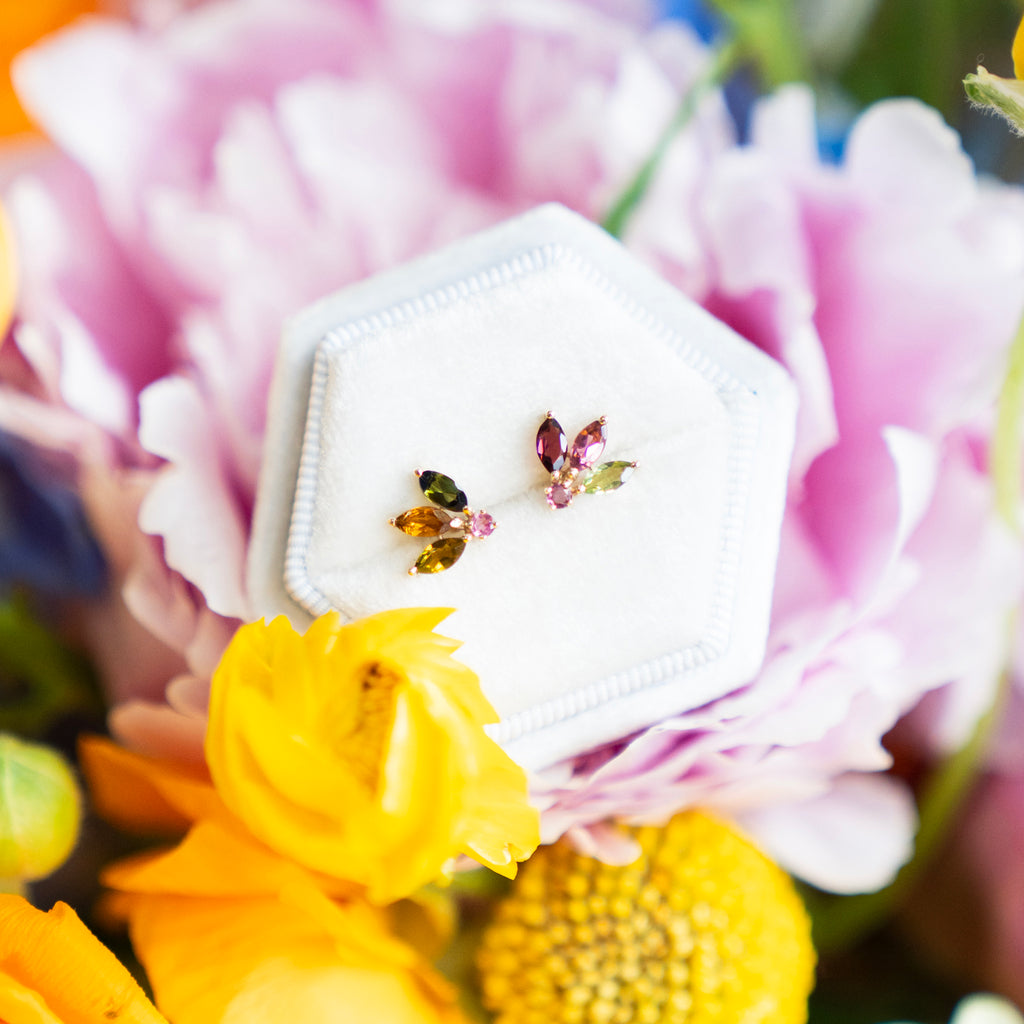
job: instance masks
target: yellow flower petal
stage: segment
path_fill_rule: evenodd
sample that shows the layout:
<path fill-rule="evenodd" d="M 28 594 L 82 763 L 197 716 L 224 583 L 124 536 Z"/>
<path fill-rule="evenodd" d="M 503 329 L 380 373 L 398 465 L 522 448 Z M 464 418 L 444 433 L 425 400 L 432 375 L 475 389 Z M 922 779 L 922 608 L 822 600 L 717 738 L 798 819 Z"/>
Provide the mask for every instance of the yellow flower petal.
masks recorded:
<path fill-rule="evenodd" d="M 1019 79 L 1024 79 L 1024 18 L 1022 18 L 1017 30 L 1012 47 L 1012 55 L 1014 66 L 1014 74 Z"/>
<path fill-rule="evenodd" d="M 320 899 L 330 908 L 322 912 L 337 919 L 333 928 L 325 928 L 319 914 L 309 914 L 302 897 L 290 902 L 268 898 L 238 899 L 202 899 L 174 896 L 133 896 L 131 927 L 134 945 L 148 972 L 159 1004 L 177 1024 L 279 1024 L 283 1021 L 300 1021 L 304 1024 L 456 1024 L 460 1020 L 451 990 L 416 959 L 414 953 L 386 935 L 383 919 L 365 906 L 356 914 L 329 902 L 313 889 L 306 889 L 303 896 L 314 902 Z M 370 951 L 353 957 L 350 946 L 365 938 Z M 397 959 L 387 954 L 397 946 L 403 950 Z"/>
<path fill-rule="evenodd" d="M 15 1013 L 25 1012 L 24 1021 L 51 1023 L 47 1016 L 27 1016 L 33 1002 L 24 994 L 24 990 L 37 992 L 54 1019 L 64 1024 L 109 1024 L 113 1020 L 126 1024 L 166 1024 L 126 969 L 90 932 L 67 905 L 59 902 L 48 914 L 37 910 L 20 897 L 3 894 L 0 898 L 0 974 L 14 983 L 0 986 L 0 1018 L 16 1023 Z M 9 1019 L 4 1012 L 10 1006 L 18 1007 Z"/>
<path fill-rule="evenodd" d="M 484 734 L 483 724 L 497 719 L 473 672 L 451 657 L 459 644 L 432 631 L 448 613 L 445 609 L 402 609 L 343 626 L 337 614 L 322 616 L 301 636 L 283 618 L 240 628 L 213 678 L 206 752 L 214 782 L 225 803 L 267 846 L 315 871 L 367 886 L 372 901 L 391 903 L 439 877 L 450 858 L 464 851 L 509 876 L 538 843 L 538 814 L 528 806 L 525 774 Z"/>

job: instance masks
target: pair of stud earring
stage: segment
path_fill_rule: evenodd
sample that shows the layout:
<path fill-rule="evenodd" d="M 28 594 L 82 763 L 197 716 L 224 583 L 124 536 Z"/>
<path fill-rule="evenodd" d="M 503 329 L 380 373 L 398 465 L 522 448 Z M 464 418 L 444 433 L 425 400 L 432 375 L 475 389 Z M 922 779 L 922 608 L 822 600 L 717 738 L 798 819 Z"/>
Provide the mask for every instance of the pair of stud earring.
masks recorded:
<path fill-rule="evenodd" d="M 433 470 L 424 471 L 416 470 L 421 491 L 433 505 L 413 508 L 390 520 L 391 524 L 410 536 L 437 538 L 427 545 L 409 571 L 411 575 L 436 573 L 452 567 L 461 556 L 469 540 L 487 538 L 498 525 L 488 512 L 471 510 L 466 495 L 450 477 Z M 539 460 L 550 477 L 544 493 L 548 506 L 556 510 L 568 508 L 578 494 L 595 494 L 616 490 L 625 483 L 636 466 L 636 462 L 616 461 L 596 464 L 606 445 L 605 418 L 601 417 L 583 428 L 569 447 L 564 430 L 549 411 L 536 434 L 536 449 Z"/>

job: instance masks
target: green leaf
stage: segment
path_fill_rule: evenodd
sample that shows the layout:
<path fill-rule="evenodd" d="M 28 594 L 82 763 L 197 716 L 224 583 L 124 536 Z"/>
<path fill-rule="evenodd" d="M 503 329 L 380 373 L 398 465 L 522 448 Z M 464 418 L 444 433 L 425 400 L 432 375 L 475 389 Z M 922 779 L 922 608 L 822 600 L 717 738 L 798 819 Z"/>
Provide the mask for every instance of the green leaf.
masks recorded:
<path fill-rule="evenodd" d="M 60 640 L 33 617 L 26 602 L 14 598 L 0 605 L 0 730 L 11 731 L 27 737 L 41 737 L 58 718 L 71 713 L 98 710 L 100 703 L 89 669 L 83 660 L 66 648 Z"/>
<path fill-rule="evenodd" d="M 754 62 L 766 87 L 770 89 L 789 82 L 811 80 L 811 71 L 806 55 L 799 24 L 791 0 L 713 0 L 713 4 L 728 22 L 735 38 L 743 50 L 746 57 Z"/>

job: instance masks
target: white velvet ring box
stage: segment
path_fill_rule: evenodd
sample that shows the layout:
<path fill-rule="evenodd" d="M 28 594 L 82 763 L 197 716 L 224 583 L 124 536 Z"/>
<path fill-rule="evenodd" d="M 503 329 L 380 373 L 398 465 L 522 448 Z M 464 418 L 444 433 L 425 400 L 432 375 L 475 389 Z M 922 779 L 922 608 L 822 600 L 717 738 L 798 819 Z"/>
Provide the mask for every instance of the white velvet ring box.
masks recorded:
<path fill-rule="evenodd" d="M 289 323 L 276 369 L 248 571 L 258 615 L 287 614 L 298 628 L 331 608 L 351 619 L 394 607 L 443 606 L 457 609 L 441 630 L 465 642 L 459 656 L 475 670 L 502 720 L 491 733 L 521 764 L 533 769 L 598 746 L 722 695 L 753 676 L 763 655 L 796 410 L 795 390 L 780 367 L 646 269 L 600 229 L 562 207 L 549 205 L 324 299 Z M 499 524 L 491 536 L 470 542 L 456 566 L 434 575 L 408 575 L 426 541 L 404 535 L 388 519 L 425 502 L 414 474 L 416 469 L 441 471 L 466 491 L 473 509 L 486 509 Z M 605 460 L 636 460 L 638 469 L 618 491 L 578 497 L 569 509 L 552 510 L 543 495 L 550 478 L 535 453 L 536 430 L 550 409 L 572 438 L 586 423 L 607 417 Z"/>

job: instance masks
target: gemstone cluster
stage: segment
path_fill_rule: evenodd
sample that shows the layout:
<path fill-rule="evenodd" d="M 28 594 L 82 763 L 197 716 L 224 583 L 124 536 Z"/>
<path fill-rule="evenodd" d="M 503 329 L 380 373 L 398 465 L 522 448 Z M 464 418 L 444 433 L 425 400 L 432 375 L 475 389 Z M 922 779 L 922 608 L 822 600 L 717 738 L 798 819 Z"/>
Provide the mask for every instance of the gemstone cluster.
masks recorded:
<path fill-rule="evenodd" d="M 551 476 L 551 481 L 544 494 L 551 509 L 567 509 L 579 493 L 594 494 L 615 490 L 627 482 L 637 463 L 628 461 L 613 461 L 594 465 L 603 453 L 606 443 L 605 418 L 601 417 L 582 428 L 569 448 L 563 428 L 549 411 L 538 429 L 536 440 L 536 450 L 542 465 Z"/>
<path fill-rule="evenodd" d="M 416 474 L 422 492 L 434 505 L 413 508 L 388 521 L 409 536 L 438 538 L 424 549 L 409 572 L 411 575 L 436 573 L 450 568 L 461 556 L 469 539 L 479 539 L 489 536 L 497 526 L 493 517 L 485 511 L 475 511 L 469 508 L 467 496 L 450 477 L 433 470 L 421 471 L 417 469 Z"/>

